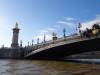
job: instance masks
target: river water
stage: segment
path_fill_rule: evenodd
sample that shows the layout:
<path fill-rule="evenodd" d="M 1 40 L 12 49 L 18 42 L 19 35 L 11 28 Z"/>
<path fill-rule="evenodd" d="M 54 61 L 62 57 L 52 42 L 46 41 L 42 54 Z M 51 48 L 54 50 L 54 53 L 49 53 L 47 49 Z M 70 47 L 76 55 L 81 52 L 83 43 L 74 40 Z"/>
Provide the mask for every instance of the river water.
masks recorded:
<path fill-rule="evenodd" d="M 9 59 L 11 60 L 5 59 L 0 59 L 0 75 L 69 75 L 74 72 L 82 71 L 86 70 L 90 70 L 94 68 L 100 68 L 100 65 L 99 64 L 95 64 L 79 63 L 74 62 L 62 61 L 55 61 L 39 60 L 13 60 Z M 100 71 L 99 69 L 98 74 L 94 74 L 98 72 L 93 71 L 87 75 L 93 75 L 91 74 L 96 75 L 100 75 Z"/>

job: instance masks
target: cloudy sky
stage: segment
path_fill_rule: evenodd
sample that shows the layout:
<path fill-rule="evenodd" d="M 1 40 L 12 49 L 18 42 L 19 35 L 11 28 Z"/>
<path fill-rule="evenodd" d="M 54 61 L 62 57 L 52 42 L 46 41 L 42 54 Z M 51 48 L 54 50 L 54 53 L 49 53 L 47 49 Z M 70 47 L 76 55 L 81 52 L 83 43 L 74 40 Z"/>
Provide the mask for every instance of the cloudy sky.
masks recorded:
<path fill-rule="evenodd" d="M 22 41 L 23 39 L 23 44 L 26 45 L 27 45 L 28 40 L 31 44 L 31 40 L 33 40 L 34 39 L 36 43 L 37 38 L 40 38 L 40 40 L 43 40 L 43 35 L 46 35 L 46 40 L 47 40 L 51 39 L 52 35 L 52 31 L 53 32 L 57 33 L 57 36 L 62 37 L 63 33 L 62 32 L 63 28 L 66 28 L 66 35 L 70 35 L 76 32 L 76 27 L 77 27 L 79 22 L 81 22 L 83 26 L 82 27 L 83 31 L 86 27 L 91 27 L 92 24 L 96 23 L 100 23 L 100 0 L 0 0 L 0 47 L 4 44 L 5 46 L 10 47 L 12 38 L 12 28 L 15 27 L 15 23 L 18 22 L 20 30 L 19 39 L 19 43 L 21 39 Z"/>

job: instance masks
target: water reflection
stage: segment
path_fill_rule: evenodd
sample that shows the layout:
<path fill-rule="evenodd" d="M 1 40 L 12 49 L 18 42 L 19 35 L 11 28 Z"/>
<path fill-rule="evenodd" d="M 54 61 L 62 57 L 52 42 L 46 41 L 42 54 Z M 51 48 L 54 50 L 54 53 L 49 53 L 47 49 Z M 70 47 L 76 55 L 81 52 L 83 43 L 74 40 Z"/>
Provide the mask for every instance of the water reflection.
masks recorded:
<path fill-rule="evenodd" d="M 64 61 L 43 61 L 29 60 L 0 60 L 0 75 L 70 75 L 70 73 L 82 70 L 86 70 L 87 68 L 87 70 L 92 68 L 93 67 L 100 67 L 100 65 L 85 64 L 81 63 L 70 62 Z"/>

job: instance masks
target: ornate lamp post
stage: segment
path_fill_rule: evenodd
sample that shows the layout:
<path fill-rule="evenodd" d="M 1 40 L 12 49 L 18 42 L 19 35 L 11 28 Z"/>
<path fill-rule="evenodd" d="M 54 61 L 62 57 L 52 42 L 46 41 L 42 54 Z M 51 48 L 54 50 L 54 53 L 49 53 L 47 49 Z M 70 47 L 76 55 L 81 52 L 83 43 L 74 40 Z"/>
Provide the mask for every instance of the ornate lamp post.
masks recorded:
<path fill-rule="evenodd" d="M 44 34 L 44 45 L 46 42 L 46 36 Z"/>
<path fill-rule="evenodd" d="M 66 33 L 66 29 L 64 27 L 63 32 L 64 40 L 66 38 L 66 34 L 64 33 Z"/>
<path fill-rule="evenodd" d="M 37 40 L 37 44 L 39 44 L 39 37 Z"/>
<path fill-rule="evenodd" d="M 29 40 L 28 42 L 28 48 L 29 46 Z"/>
<path fill-rule="evenodd" d="M 81 23 L 79 23 L 78 28 L 80 36 L 82 36 L 81 31 L 81 27 L 82 27 Z"/>
<path fill-rule="evenodd" d="M 23 43 L 21 39 L 20 43 L 20 47 L 22 47 L 22 43 Z"/>
<path fill-rule="evenodd" d="M 33 45 L 34 39 L 33 41 L 32 39 L 32 47 Z"/>
<path fill-rule="evenodd" d="M 57 34 L 53 32 L 52 35 L 53 36 L 52 38 L 53 40 L 53 44 L 55 41 L 56 39 L 57 41 Z"/>

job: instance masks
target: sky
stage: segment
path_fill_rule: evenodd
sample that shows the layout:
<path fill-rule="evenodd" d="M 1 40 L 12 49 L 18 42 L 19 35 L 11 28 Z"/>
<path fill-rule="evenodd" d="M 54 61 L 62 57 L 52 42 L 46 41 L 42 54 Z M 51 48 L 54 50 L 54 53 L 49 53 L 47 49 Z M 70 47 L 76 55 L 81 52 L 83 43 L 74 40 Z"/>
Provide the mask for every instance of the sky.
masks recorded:
<path fill-rule="evenodd" d="M 0 46 L 1 48 L 3 44 L 5 47 L 9 47 L 11 46 L 12 38 L 12 30 L 15 26 L 16 22 L 18 22 L 20 30 L 19 37 L 19 44 L 22 39 L 24 47 L 28 42 L 29 41 L 31 45 L 31 42 L 33 39 L 35 44 L 37 40 L 37 38 L 39 38 L 41 42 L 43 40 L 43 36 L 46 35 L 46 40 L 51 40 L 52 36 L 52 32 L 58 33 L 57 34 L 58 37 L 62 37 L 63 35 L 63 28 L 67 29 L 66 30 L 66 35 L 70 35 L 76 33 L 76 26 L 77 28 L 79 21 L 82 25 L 82 30 L 83 30 L 88 27 L 90 28 L 94 23 L 100 23 L 100 0 L 0 0 Z"/>

